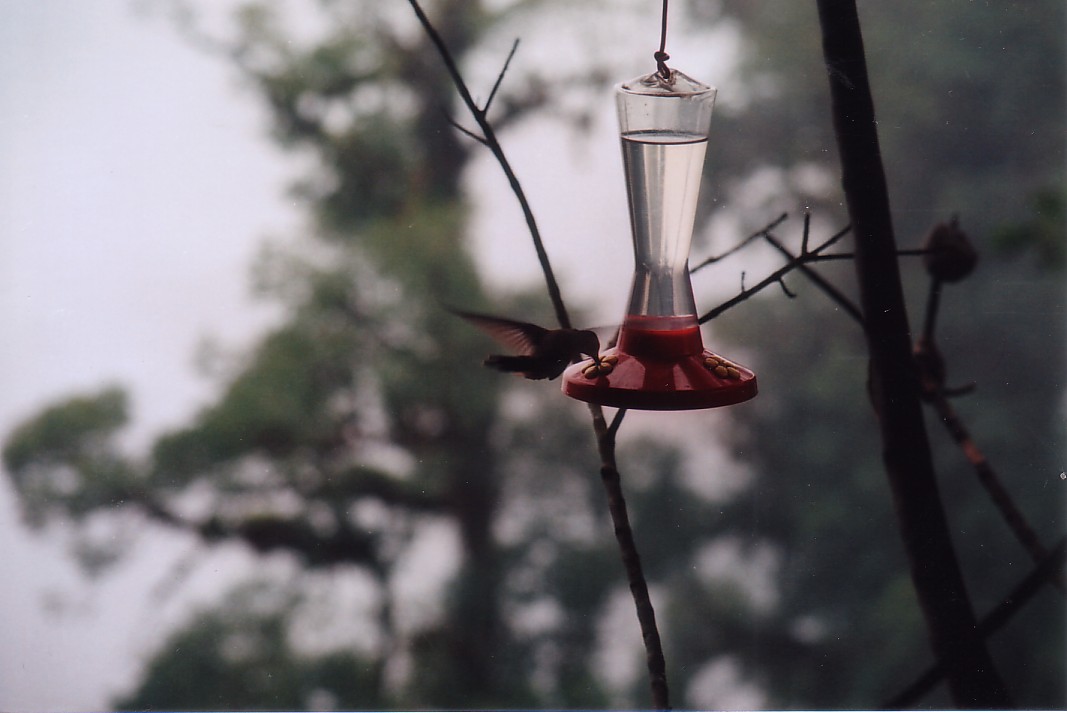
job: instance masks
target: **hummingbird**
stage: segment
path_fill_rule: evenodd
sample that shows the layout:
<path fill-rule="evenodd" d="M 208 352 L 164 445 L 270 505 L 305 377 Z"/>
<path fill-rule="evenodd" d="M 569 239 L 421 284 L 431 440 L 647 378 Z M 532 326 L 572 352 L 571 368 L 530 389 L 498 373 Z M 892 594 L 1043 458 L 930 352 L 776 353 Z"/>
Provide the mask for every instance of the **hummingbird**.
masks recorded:
<path fill-rule="evenodd" d="M 455 314 L 467 320 L 496 340 L 514 351 L 515 355 L 490 355 L 483 362 L 484 366 L 506 372 L 520 372 L 526 379 L 556 379 L 568 365 L 584 354 L 590 356 L 599 364 L 600 341 L 596 333 L 591 330 L 580 330 L 567 328 L 549 329 L 530 323 L 505 318 L 449 309 Z"/>

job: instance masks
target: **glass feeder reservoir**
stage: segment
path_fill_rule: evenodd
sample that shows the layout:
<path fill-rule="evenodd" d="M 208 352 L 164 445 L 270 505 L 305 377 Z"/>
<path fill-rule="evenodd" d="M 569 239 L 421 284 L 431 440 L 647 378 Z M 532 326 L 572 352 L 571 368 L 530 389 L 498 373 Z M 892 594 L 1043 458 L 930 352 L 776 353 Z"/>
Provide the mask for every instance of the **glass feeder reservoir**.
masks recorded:
<path fill-rule="evenodd" d="M 739 403 L 757 395 L 755 373 L 704 348 L 687 267 L 711 117 L 716 90 L 672 69 L 666 78 L 657 72 L 617 86 L 616 96 L 633 238 L 635 271 L 628 308 L 615 347 L 604 352 L 601 363 L 590 360 L 570 366 L 564 373 L 562 389 L 566 395 L 584 401 L 622 408 L 669 410 L 709 408 Z"/>

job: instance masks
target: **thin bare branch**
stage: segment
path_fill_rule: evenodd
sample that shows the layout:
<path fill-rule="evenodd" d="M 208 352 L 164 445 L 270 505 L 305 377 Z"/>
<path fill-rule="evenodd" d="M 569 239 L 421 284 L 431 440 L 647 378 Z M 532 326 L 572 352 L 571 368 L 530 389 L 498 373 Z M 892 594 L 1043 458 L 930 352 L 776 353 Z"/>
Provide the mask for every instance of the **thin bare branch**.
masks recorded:
<path fill-rule="evenodd" d="M 646 653 L 646 661 L 654 707 L 658 710 L 670 710 L 665 660 L 662 644 L 656 623 L 654 610 L 629 520 L 615 456 L 615 434 L 625 409 L 617 412 L 610 427 L 606 423 L 602 408 L 592 403 L 589 408 L 592 415 L 601 461 L 600 475 L 607 497 L 617 542 L 628 579 L 638 618 Z"/>
<path fill-rule="evenodd" d="M 699 318 L 699 323 L 703 324 L 718 316 L 727 310 L 748 299 L 770 285 L 780 282 L 783 276 L 805 264 L 814 260 L 822 251 L 827 249 L 836 243 L 849 232 L 850 228 L 846 227 L 833 235 L 814 249 L 803 255 L 796 257 L 751 288 L 743 289 L 739 294 L 706 313 Z"/>
<path fill-rule="evenodd" d="M 940 306 L 940 300 L 943 282 L 939 277 L 931 277 L 923 323 L 922 338 L 926 343 L 933 344 L 937 318 Z"/>
<path fill-rule="evenodd" d="M 809 261 L 811 262 L 849 261 L 857 259 L 855 253 L 834 253 L 827 255 L 822 255 Z M 896 257 L 905 257 L 922 256 L 929 253 L 929 250 L 921 249 L 902 249 L 895 252 Z"/>
<path fill-rule="evenodd" d="M 931 399 L 931 403 L 945 427 L 962 450 L 980 482 L 998 509 L 1002 517 L 1033 561 L 1040 562 L 1048 553 L 1036 533 L 1003 484 L 992 466 L 974 441 L 946 396 L 938 391 Z M 1067 592 L 1067 581 L 1061 573 L 1059 578 L 1049 580 L 1062 593 Z"/>
<path fill-rule="evenodd" d="M 842 292 L 806 264 L 798 264 L 798 269 L 810 280 L 821 289 L 850 316 L 862 326 L 864 322 L 860 309 Z M 764 235 L 765 240 L 782 254 L 790 261 L 798 260 L 798 256 L 793 255 L 783 244 L 771 235 Z M 807 235 L 807 219 L 805 225 L 805 244 Z M 802 254 L 807 253 L 806 244 L 802 249 Z"/>
<path fill-rule="evenodd" d="M 611 422 L 607 430 L 607 435 L 613 439 L 614 439 L 622 423 L 627 411 L 625 408 L 619 408 Z"/>
<path fill-rule="evenodd" d="M 762 236 L 766 236 L 768 233 L 787 219 L 788 213 L 782 213 L 781 215 L 759 230 L 751 234 L 723 253 L 718 255 L 707 258 L 695 266 L 690 268 L 690 275 L 707 266 L 713 264 L 737 252 L 753 241 Z"/>
<path fill-rule="evenodd" d="M 446 118 L 449 124 L 458 131 L 463 134 L 484 146 L 488 146 L 486 139 L 482 136 L 475 133 L 460 124 L 451 117 L 446 115 Z"/>
<path fill-rule="evenodd" d="M 524 215 L 546 283 L 546 287 L 560 327 L 568 328 L 572 325 L 540 234 L 534 214 L 523 189 L 506 156 L 485 111 L 476 104 L 447 46 L 417 0 L 408 1 L 424 30 L 439 54 L 463 102 L 481 129 L 486 145 L 493 154 L 504 173 Z"/>
<path fill-rule="evenodd" d="M 1026 604 L 1036 595 L 1047 582 L 1063 579 L 1065 574 L 1064 567 L 1067 554 L 1067 538 L 1065 538 L 1037 564 L 1030 574 L 1018 584 L 1007 597 L 978 623 L 977 632 L 984 640 L 1001 628 Z M 881 706 L 882 710 L 902 710 L 914 706 L 944 678 L 949 662 L 942 659 L 928 669 L 911 685 Z"/>
<path fill-rule="evenodd" d="M 517 50 L 520 40 L 516 38 L 506 59 L 505 62 L 481 111 L 486 114 L 488 113 L 491 105 L 501 85 L 508 68 Z"/>
<path fill-rule="evenodd" d="M 960 391 L 945 389 L 946 372 L 944 361 L 935 341 L 935 330 L 943 281 L 934 274 L 931 279 L 922 334 L 914 348 L 915 361 L 919 371 L 923 397 L 935 410 L 939 418 L 972 467 L 979 481 L 997 508 L 1005 522 L 1035 563 L 1042 561 L 1048 554 L 1036 532 L 1018 506 L 950 403 L 949 396 Z M 1067 593 L 1067 577 L 1061 575 L 1049 581 L 1062 593 Z"/>

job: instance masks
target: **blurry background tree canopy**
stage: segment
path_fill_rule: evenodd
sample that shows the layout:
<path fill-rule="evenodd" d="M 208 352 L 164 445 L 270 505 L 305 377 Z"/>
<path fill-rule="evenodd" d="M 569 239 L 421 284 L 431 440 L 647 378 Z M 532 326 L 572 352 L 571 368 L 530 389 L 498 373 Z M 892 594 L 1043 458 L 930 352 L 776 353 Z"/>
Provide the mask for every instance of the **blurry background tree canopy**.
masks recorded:
<path fill-rule="evenodd" d="M 449 127 L 449 116 L 465 121 L 443 66 L 402 2 L 348 0 L 304 4 L 300 35 L 274 2 L 249 2 L 240 12 L 237 34 L 209 41 L 269 110 L 276 144 L 314 160 L 295 190 L 317 228 L 291 251 L 266 251 L 254 278 L 264 297 L 286 304 L 286 320 L 264 337 L 227 379 L 214 403 L 141 455 L 124 452 L 117 437 L 129 417 L 123 389 L 112 387 L 47 406 L 7 436 L 2 456 L 29 526 L 84 528 L 80 559 L 95 572 L 120 560 L 129 542 L 99 535 L 103 525 L 179 528 L 205 543 L 240 542 L 264 557 L 283 558 L 297 577 L 244 584 L 170 634 L 120 708 L 627 708 L 647 705 L 640 650 L 582 409 L 547 385 L 518 383 L 478 368 L 488 343 L 441 308 L 449 304 L 551 321 L 540 293 L 488 294 L 471 250 L 464 173 L 480 146 Z M 637 538 L 661 615 L 671 684 L 681 707 L 871 708 L 899 690 L 932 662 L 894 523 L 864 384 L 866 364 L 860 329 L 798 275 L 789 279 L 798 300 L 769 292 L 714 321 L 718 340 L 743 344 L 761 379 L 761 397 L 724 418 L 692 413 L 694 431 L 738 454 L 744 474 L 733 488 L 706 488 L 729 465 L 624 426 L 620 462 Z M 945 292 L 939 337 L 953 381 L 979 383 L 957 407 L 1044 541 L 1063 535 L 1064 399 L 1064 5 L 1054 2 L 944 2 L 862 3 L 861 12 L 898 239 L 913 248 L 932 223 L 957 213 L 983 255 L 975 277 Z M 695 0 L 677 4 L 672 32 L 697 37 L 728 26 L 741 38 L 741 94 L 721 101 L 709 163 L 716 191 L 704 218 L 728 211 L 760 226 L 783 210 L 814 210 L 814 230 L 844 225 L 814 4 L 793 2 L 729 3 Z M 989 611 L 1031 567 L 946 434 L 930 419 L 945 500 L 977 611 Z M 990 643 L 1017 705 L 1052 709 L 1066 704 L 1063 597 L 1049 588 Z M 488 41 L 516 35 L 535 18 L 570 17 L 567 3 L 438 0 L 426 6 L 450 49 L 487 93 L 503 59 L 480 51 Z M 523 69 L 521 49 L 492 115 L 501 127 L 560 110 L 566 91 L 548 81 L 561 64 Z M 405 599 L 403 578 L 430 559 L 451 563 L 432 607 Z M 916 327 L 926 280 L 917 262 L 906 265 Z M 606 64 L 585 75 L 590 87 L 616 76 Z M 850 270 L 836 267 L 823 273 L 847 290 Z M 609 3 L 593 3 L 588 17 L 614 12 Z M 779 230 L 799 241 L 798 219 Z M 181 26 L 200 40 L 194 15 Z M 587 42 L 609 43 L 593 25 Z M 712 73 L 686 62 L 694 77 Z"/>

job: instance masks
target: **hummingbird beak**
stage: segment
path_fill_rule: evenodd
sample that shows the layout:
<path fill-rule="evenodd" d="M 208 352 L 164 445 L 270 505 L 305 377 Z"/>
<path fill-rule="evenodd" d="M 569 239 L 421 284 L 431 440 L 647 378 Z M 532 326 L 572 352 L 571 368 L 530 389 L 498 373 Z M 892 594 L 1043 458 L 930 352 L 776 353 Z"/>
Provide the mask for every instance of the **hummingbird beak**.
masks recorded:
<path fill-rule="evenodd" d="M 600 350 L 600 343 L 596 334 L 588 329 L 577 334 L 578 342 L 576 345 L 580 354 L 591 357 L 595 366 L 600 367 L 603 362 L 599 354 Z"/>

